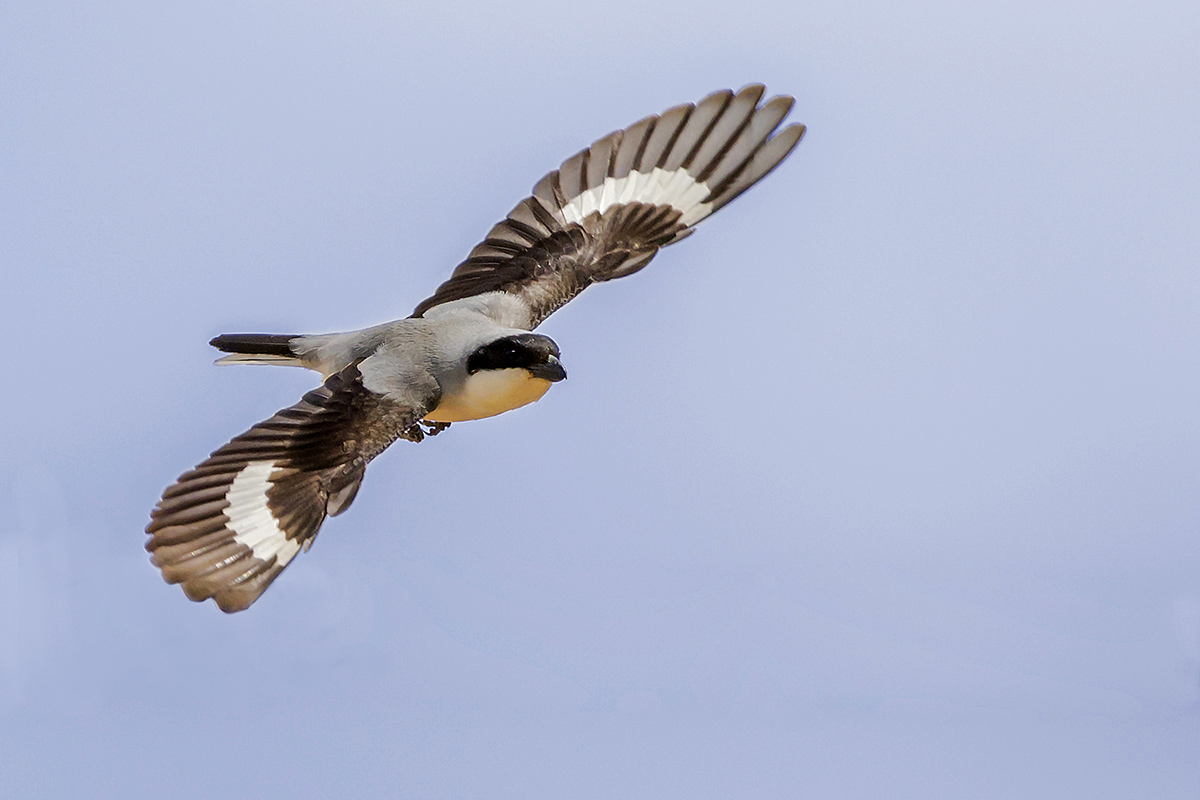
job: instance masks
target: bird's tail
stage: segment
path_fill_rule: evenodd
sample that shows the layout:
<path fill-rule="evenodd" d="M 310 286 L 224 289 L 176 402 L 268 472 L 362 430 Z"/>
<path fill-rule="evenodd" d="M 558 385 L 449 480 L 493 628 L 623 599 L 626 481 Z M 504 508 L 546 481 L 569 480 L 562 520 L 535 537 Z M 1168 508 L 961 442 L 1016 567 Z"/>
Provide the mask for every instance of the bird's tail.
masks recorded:
<path fill-rule="evenodd" d="M 306 335 L 252 334 L 223 334 L 211 340 L 209 344 L 228 354 L 214 362 L 219 365 L 244 364 L 295 366 L 311 369 L 320 373 L 325 378 L 331 377 L 353 361 L 366 356 L 376 347 L 387 326 L 377 326 L 377 328 L 347 333 Z"/>
<path fill-rule="evenodd" d="M 305 366 L 299 353 L 293 347 L 293 343 L 298 343 L 303 337 L 296 335 L 258 334 L 222 334 L 211 340 L 210 344 L 223 352 L 231 354 L 219 359 L 216 363 L 221 365 L 238 364 L 264 364 L 294 366 Z"/>

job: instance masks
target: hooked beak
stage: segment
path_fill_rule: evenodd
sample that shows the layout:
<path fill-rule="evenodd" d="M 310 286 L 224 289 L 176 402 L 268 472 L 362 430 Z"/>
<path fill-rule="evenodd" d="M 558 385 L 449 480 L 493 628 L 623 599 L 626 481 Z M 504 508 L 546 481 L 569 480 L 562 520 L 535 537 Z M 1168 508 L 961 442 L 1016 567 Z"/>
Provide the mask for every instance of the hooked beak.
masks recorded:
<path fill-rule="evenodd" d="M 567 375 L 565 370 L 557 358 L 553 356 L 549 356 L 547 363 L 528 367 L 526 369 L 533 376 L 551 382 L 557 382 L 565 379 Z"/>

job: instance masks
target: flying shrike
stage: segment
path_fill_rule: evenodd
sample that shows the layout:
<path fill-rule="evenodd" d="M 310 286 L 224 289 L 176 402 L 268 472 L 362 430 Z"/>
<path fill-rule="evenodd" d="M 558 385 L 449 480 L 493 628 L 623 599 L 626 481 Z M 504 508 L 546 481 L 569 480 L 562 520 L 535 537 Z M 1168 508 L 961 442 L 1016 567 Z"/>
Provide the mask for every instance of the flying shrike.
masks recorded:
<path fill-rule="evenodd" d="M 416 443 L 454 422 L 486 418 L 534 402 L 566 376 L 555 341 L 530 331 L 589 285 L 629 275 L 643 268 L 661 248 L 688 236 L 697 224 L 759 181 L 790 153 L 806 130 L 796 123 L 777 131 L 794 99 L 779 95 L 759 105 L 766 88 L 754 84 L 737 92 L 719 91 L 696 103 L 678 106 L 600 139 L 542 179 L 433 294 L 407 318 L 353 332 L 322 335 L 226 334 L 211 341 L 228 355 L 217 362 L 303 366 L 322 373 L 324 385 L 229 442 L 167 489 L 152 514 L 146 547 L 167 583 L 180 583 L 191 600 L 213 599 L 224 612 L 240 611 L 252 604 L 300 551 L 311 544 L 326 516 L 338 515 L 352 504 L 369 462 L 400 437 Z"/>

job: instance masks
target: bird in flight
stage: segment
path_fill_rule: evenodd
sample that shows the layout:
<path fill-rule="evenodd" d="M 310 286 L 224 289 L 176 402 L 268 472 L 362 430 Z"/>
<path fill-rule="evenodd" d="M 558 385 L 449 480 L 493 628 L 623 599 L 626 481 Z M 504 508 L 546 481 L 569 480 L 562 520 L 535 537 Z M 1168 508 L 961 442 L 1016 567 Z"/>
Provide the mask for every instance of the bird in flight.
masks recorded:
<path fill-rule="evenodd" d="M 353 332 L 318 335 L 224 334 L 210 343 L 227 354 L 217 364 L 274 364 L 306 367 L 322 374 L 323 386 L 236 437 L 167 488 L 151 515 L 146 547 L 167 583 L 179 583 L 192 601 L 211 599 L 225 612 L 241 611 L 253 604 L 299 552 L 312 544 L 325 518 L 343 513 L 353 502 L 369 462 L 398 439 L 418 442 L 456 422 L 488 418 L 536 401 L 566 375 L 556 342 L 532 330 L 591 284 L 627 276 L 645 267 L 661 248 L 692 234 L 695 226 L 759 181 L 787 157 L 806 131 L 802 124 L 780 127 L 794 99 L 780 95 L 761 103 L 766 87 L 751 84 L 737 92 L 719 91 L 696 103 L 677 106 L 601 138 L 544 177 L 409 317 Z"/>

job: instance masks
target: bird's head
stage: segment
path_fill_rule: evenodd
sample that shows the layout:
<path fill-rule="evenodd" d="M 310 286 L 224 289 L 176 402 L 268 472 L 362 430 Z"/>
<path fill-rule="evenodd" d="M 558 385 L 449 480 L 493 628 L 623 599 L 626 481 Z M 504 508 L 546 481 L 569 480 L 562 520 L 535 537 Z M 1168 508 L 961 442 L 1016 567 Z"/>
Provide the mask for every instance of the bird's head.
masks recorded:
<path fill-rule="evenodd" d="M 532 376 L 552 383 L 565 379 L 568 375 L 559 360 L 560 350 L 554 341 L 546 336 L 530 333 L 522 333 L 500 337 L 476 348 L 468 358 L 466 365 L 468 374 L 472 375 L 487 370 L 524 369 Z"/>

